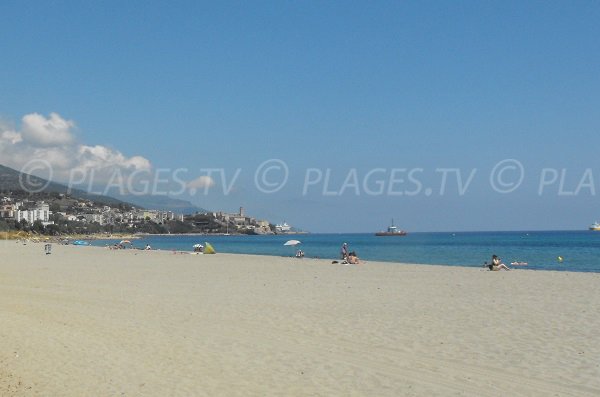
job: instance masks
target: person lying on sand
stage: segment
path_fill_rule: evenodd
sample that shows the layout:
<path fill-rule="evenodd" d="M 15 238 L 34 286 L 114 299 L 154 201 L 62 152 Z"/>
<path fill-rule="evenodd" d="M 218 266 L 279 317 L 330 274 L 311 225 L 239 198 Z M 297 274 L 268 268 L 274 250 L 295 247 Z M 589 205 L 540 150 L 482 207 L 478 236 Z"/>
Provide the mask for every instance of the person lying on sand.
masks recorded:
<path fill-rule="evenodd" d="M 511 262 L 511 265 L 516 266 L 527 266 L 528 264 L 527 262 L 519 261 L 514 261 L 516 262 Z"/>

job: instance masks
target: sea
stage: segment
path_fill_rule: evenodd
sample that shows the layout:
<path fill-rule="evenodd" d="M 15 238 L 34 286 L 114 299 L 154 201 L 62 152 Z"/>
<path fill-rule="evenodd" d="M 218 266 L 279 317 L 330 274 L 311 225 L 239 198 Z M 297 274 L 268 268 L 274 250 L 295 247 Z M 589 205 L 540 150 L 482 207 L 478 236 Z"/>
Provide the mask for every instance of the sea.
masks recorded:
<path fill-rule="evenodd" d="M 339 260 L 341 246 L 345 241 L 349 246 L 349 251 L 355 251 L 362 261 L 377 261 L 395 263 L 479 267 L 491 260 L 492 255 L 498 255 L 509 267 L 511 262 L 526 262 L 527 266 L 518 266 L 523 269 L 583 272 L 600 272 L 600 232 L 586 231 L 515 231 L 511 232 L 433 232 L 411 233 L 405 236 L 378 237 L 373 234 L 310 234 L 288 235 L 261 235 L 257 236 L 243 235 L 149 235 L 132 241 L 134 248 L 143 248 L 148 244 L 154 249 L 186 251 L 192 251 L 194 244 L 209 242 L 217 252 L 279 256 L 294 256 L 297 248 L 303 249 L 306 258 L 317 258 Z M 119 242 L 114 240 L 95 240 L 92 245 L 100 246 Z M 289 240 L 297 240 L 301 242 L 297 247 L 283 245 Z"/>

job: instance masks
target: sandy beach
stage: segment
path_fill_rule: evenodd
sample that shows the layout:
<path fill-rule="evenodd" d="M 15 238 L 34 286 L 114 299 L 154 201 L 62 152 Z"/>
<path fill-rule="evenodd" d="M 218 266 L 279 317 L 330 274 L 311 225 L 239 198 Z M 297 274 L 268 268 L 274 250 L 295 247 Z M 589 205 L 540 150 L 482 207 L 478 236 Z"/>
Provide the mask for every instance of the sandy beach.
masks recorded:
<path fill-rule="evenodd" d="M 368 262 L 362 266 L 346 266 L 326 260 L 237 255 L 197 255 L 54 245 L 52 255 L 45 255 L 42 244 L 1 241 L 0 252 L 0 396 L 600 396 L 600 274 L 517 270 L 509 272 L 488 272 L 481 269 Z"/>

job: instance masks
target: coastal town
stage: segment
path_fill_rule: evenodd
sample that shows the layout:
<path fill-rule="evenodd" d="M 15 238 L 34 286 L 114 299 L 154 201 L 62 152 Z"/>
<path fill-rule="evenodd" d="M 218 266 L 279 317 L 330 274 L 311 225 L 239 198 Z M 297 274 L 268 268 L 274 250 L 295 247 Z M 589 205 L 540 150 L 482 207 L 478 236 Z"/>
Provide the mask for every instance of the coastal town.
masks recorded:
<path fill-rule="evenodd" d="M 40 193 L 24 195 L 17 192 L 2 195 L 0 201 L 0 231 L 25 231 L 45 235 L 82 234 L 86 235 L 122 233 L 133 234 L 179 234 L 190 233 L 213 234 L 243 234 L 260 235 L 297 233 L 288 224 L 273 224 L 266 220 L 260 220 L 246 214 L 244 208 L 240 207 L 237 213 L 222 212 L 206 212 L 191 214 L 182 214 L 171 211 L 139 208 L 127 203 L 109 204 L 75 197 L 60 193 Z"/>

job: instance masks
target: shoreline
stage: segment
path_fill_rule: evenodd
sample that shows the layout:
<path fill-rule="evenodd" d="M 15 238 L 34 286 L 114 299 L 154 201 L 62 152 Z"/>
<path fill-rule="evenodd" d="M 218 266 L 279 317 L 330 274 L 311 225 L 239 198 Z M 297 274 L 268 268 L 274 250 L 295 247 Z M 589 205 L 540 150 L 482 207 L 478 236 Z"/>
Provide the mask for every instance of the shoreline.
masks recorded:
<path fill-rule="evenodd" d="M 370 263 L 374 263 L 423 266 L 437 266 L 455 268 L 464 268 L 485 270 L 488 268 L 483 265 L 460 265 L 448 263 L 403 262 L 399 261 L 382 259 L 363 259 L 361 256 L 361 263 L 365 264 Z M 105 241 L 124 239 L 135 240 L 139 240 L 149 236 L 165 236 L 169 237 L 194 236 L 212 236 L 225 237 L 222 235 L 188 234 L 168 235 L 142 235 L 139 234 L 135 235 L 121 235 L 113 237 L 84 238 L 82 237 L 70 236 L 68 239 L 72 240 Z M 564 269 L 558 268 L 554 269 L 542 268 L 531 268 L 526 265 L 514 265 L 507 263 L 511 270 L 527 270 L 537 272 L 581 273 L 600 274 L 600 270 L 595 271 L 591 270 Z M 65 238 L 52 237 L 42 238 L 36 237 L 20 237 L 17 239 L 4 239 L 7 241 L 25 240 L 32 243 L 50 243 L 60 245 Z M 227 252 L 221 251 L 216 247 L 218 253 L 222 254 L 243 255 L 273 257 L 294 257 L 291 255 Z M 151 251 L 175 251 L 183 253 L 195 253 L 191 250 L 182 250 L 175 248 L 156 248 L 152 247 Z M 324 257 L 311 256 L 307 256 L 302 259 L 309 260 L 314 259 L 319 260 L 332 261 L 336 260 L 341 262 L 340 258 L 334 257 L 328 259 Z M 131 247 L 127 250 L 132 249 L 138 251 L 144 251 L 143 247 Z M 106 248 L 111 246 L 107 244 L 103 246 L 88 245 L 92 247 Z M 230 236 L 246 236 L 242 234 Z"/>
<path fill-rule="evenodd" d="M 361 258 L 359 266 L 372 264 L 389 265 L 430 266 L 434 266 L 444 268 L 454 268 L 477 269 L 481 271 L 489 271 L 487 266 L 481 265 L 476 266 L 468 265 L 461 265 L 437 263 L 404 262 L 389 260 L 374 260 Z M 217 250 L 217 254 L 224 255 L 233 255 L 257 257 L 276 258 L 291 258 L 297 260 L 299 264 L 303 260 L 318 260 L 328 262 L 337 261 L 341 263 L 342 260 L 338 258 L 329 258 L 307 256 L 300 259 L 292 255 L 265 254 L 255 253 L 245 253 L 225 252 Z M 509 262 L 510 271 L 518 270 L 519 271 L 544 272 L 571 273 L 600 274 L 600 271 L 579 270 L 565 269 L 536 269 L 530 268 L 526 265 L 513 265 Z M 190 250 L 189 251 L 174 249 L 153 248 L 149 250 L 139 247 L 134 248 L 126 248 L 126 250 L 145 251 L 153 252 L 151 251 L 175 252 L 183 254 L 198 254 Z M 106 248 L 110 245 L 100 246 L 89 245 L 86 247 Z M 500 271 L 505 273 L 505 270 Z"/>

